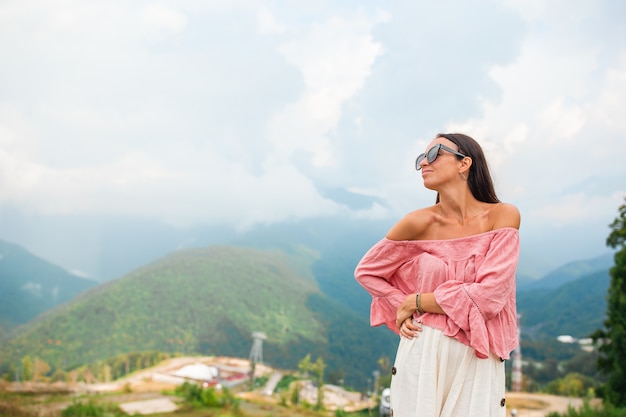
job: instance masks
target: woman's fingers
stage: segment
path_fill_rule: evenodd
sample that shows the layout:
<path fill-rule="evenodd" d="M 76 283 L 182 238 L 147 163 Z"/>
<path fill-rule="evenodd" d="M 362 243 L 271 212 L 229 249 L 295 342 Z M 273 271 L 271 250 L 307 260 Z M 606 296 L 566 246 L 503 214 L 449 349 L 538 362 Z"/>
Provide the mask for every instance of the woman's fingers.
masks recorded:
<path fill-rule="evenodd" d="M 408 329 L 412 331 L 420 331 L 421 333 L 422 329 L 421 324 L 417 323 L 412 320 L 405 320 L 405 322 L 404 322 Z"/>
<path fill-rule="evenodd" d="M 408 319 L 403 321 L 400 327 L 400 335 L 404 337 L 410 338 L 417 337 L 418 333 L 422 331 L 422 328 L 420 324 L 413 322 L 413 320 L 408 320 Z"/>

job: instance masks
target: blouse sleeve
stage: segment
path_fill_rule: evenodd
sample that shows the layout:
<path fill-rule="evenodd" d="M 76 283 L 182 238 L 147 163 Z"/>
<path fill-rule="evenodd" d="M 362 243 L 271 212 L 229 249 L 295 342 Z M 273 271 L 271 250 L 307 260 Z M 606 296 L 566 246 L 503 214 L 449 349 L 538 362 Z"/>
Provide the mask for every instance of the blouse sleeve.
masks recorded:
<path fill-rule="evenodd" d="M 402 264 L 407 261 L 406 248 L 397 242 L 385 238 L 376 243 L 363 257 L 355 269 L 355 278 L 361 286 L 365 288 L 372 297 L 370 312 L 370 326 L 385 325 L 394 332 L 398 333 L 395 323 L 397 307 L 402 303 L 407 295 L 394 284 L 394 274 Z"/>
<path fill-rule="evenodd" d="M 477 357 L 487 358 L 490 350 L 487 323 L 501 312 L 506 305 L 511 303 L 515 306 L 515 276 L 519 255 L 519 233 L 517 229 L 507 229 L 495 235 L 490 244 L 483 261 L 476 271 L 476 275 L 474 280 L 463 277 L 453 277 L 437 287 L 434 293 L 436 301 L 456 326 L 466 334 L 472 347 L 476 350 Z"/>

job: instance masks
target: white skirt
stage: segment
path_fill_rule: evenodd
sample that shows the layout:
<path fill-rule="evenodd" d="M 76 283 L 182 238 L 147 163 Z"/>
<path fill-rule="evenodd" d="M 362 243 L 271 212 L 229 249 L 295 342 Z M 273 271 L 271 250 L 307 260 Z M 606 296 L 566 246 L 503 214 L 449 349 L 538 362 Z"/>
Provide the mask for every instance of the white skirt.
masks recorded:
<path fill-rule="evenodd" d="M 393 417 L 506 417 L 505 394 L 505 363 L 494 355 L 487 359 L 480 359 L 476 357 L 472 348 L 444 335 L 441 330 L 422 325 L 423 329 L 415 339 L 401 338 L 392 372 L 391 393 L 390 403 Z"/>

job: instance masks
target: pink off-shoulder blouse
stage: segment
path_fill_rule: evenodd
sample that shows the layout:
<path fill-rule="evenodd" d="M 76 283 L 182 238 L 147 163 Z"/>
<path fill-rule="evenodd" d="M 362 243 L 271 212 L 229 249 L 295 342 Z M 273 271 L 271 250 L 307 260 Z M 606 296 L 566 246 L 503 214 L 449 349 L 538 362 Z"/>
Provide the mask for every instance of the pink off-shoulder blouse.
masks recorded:
<path fill-rule="evenodd" d="M 470 236 L 445 240 L 424 240 L 396 241 L 384 238 L 374 245 L 362 258 L 355 270 L 355 278 L 372 296 L 370 322 L 372 326 L 385 325 L 397 334 L 395 323 L 397 307 L 403 302 L 408 294 L 433 292 L 436 300 L 446 314 L 425 313 L 417 319 L 424 324 L 442 330 L 444 335 L 451 337 L 473 348 L 477 357 L 486 359 L 491 352 L 503 359 L 509 359 L 511 351 L 518 346 L 516 303 L 516 281 L 515 276 L 519 255 L 519 231 L 515 228 L 506 227 Z"/>

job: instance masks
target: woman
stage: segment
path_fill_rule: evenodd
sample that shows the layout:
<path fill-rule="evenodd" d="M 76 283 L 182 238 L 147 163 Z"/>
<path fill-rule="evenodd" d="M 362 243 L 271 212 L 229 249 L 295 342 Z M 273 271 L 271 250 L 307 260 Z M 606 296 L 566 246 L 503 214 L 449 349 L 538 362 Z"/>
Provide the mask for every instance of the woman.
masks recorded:
<path fill-rule="evenodd" d="M 366 253 L 355 270 L 355 278 L 372 295 L 371 326 L 385 325 L 401 336 L 392 373 L 391 392 L 391 408 L 393 417 L 485 417 L 506 416 L 504 362 L 518 343 L 515 291 L 515 275 L 519 253 L 519 235 L 520 215 L 517 207 L 498 201 L 482 148 L 473 138 L 458 134 L 438 134 L 416 161 L 416 169 L 421 172 L 425 187 L 437 191 L 436 205 L 410 212 L 393 227 L 386 236 Z"/>

